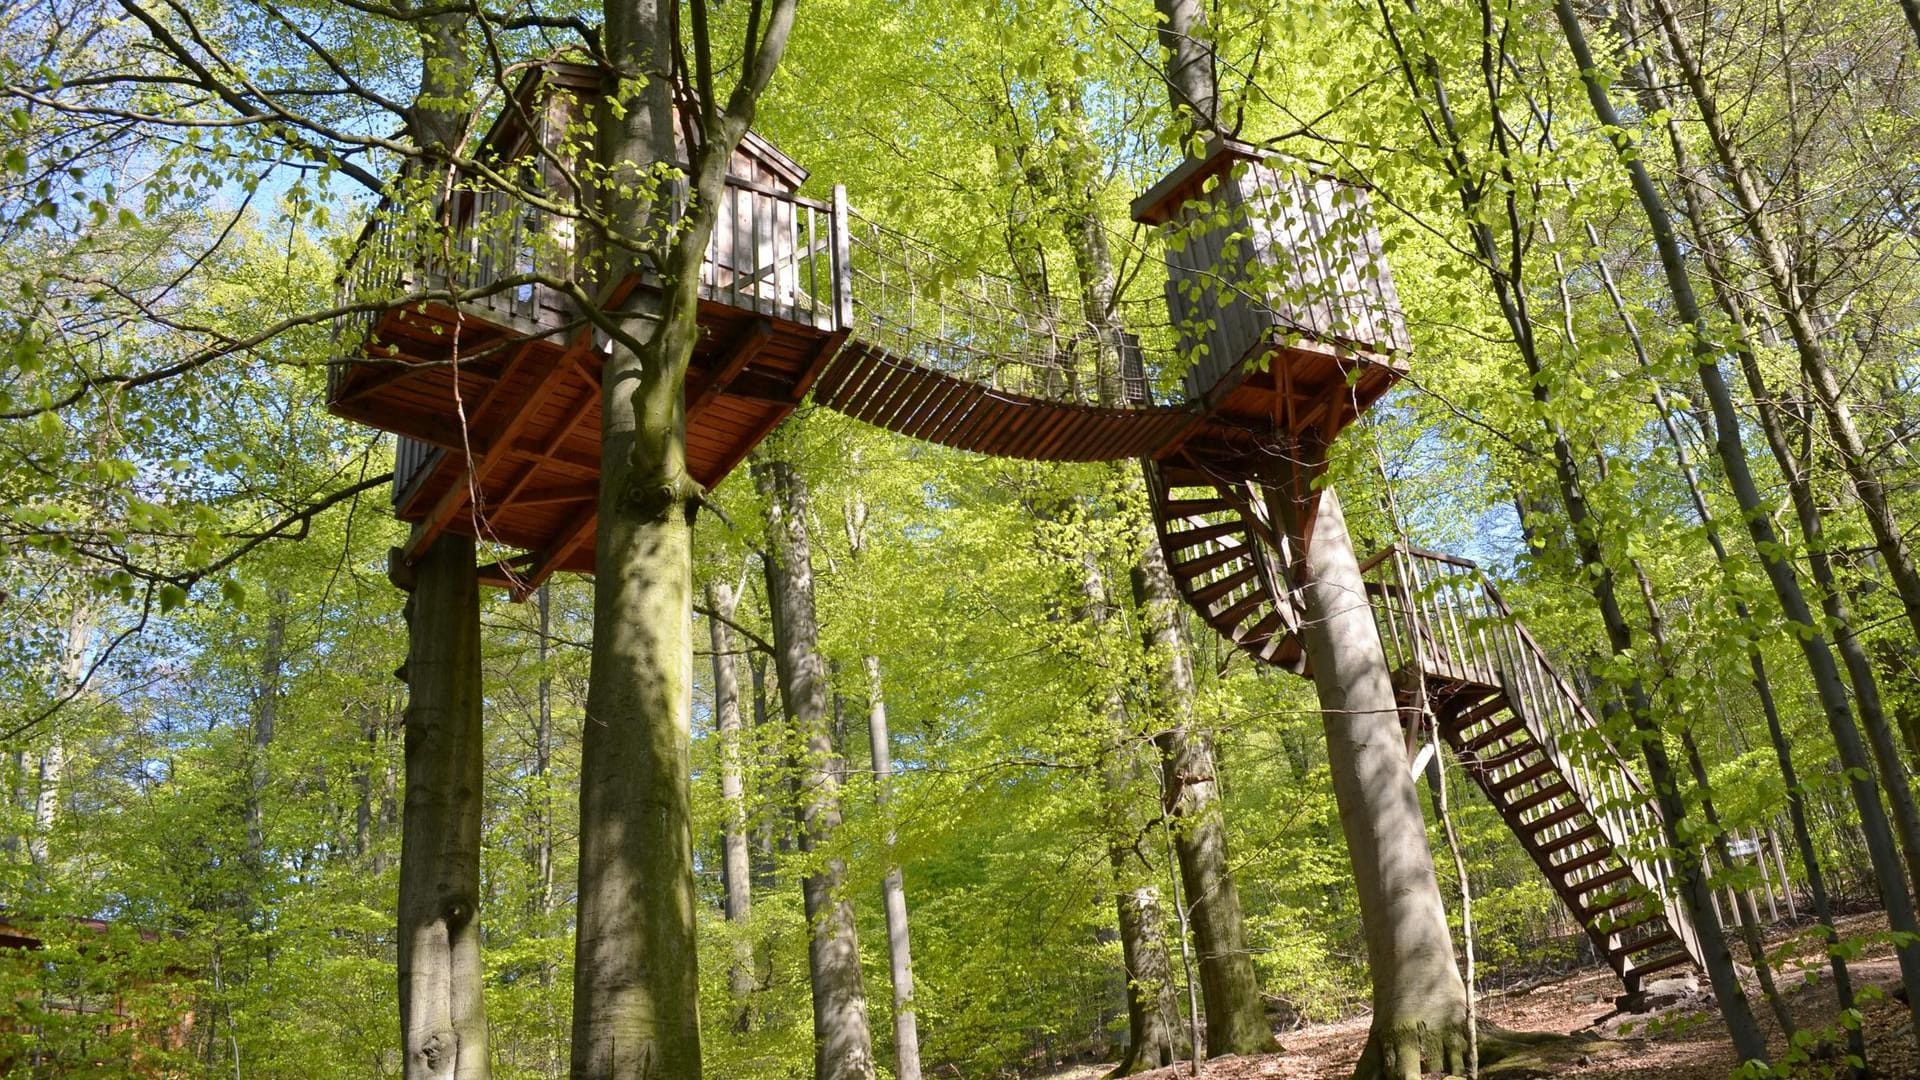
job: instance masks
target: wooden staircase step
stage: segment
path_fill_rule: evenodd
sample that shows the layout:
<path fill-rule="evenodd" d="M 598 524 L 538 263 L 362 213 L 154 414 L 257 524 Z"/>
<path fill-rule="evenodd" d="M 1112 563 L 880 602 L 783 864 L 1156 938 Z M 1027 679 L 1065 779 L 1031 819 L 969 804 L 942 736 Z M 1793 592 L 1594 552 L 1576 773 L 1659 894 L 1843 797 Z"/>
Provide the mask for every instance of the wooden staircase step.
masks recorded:
<path fill-rule="evenodd" d="M 1603 920 L 1597 915 L 1580 920 L 1590 928 L 1609 935 L 1618 935 L 1633 929 L 1664 920 L 1665 912 L 1661 906 L 1650 905 L 1619 921 L 1607 922 L 1601 926 Z M 1635 898 L 1637 894 L 1629 892 L 1623 894 L 1617 903 L 1612 904 L 1616 907 L 1628 900 Z"/>
<path fill-rule="evenodd" d="M 1516 716 L 1492 728 L 1464 744 L 1462 748 L 1463 752 L 1469 754 L 1477 754 L 1481 749 L 1498 741 L 1511 734 L 1524 728 L 1525 720 Z M 1500 708 L 1505 708 L 1508 704 L 1503 696 L 1490 703 Z"/>
<path fill-rule="evenodd" d="M 1632 877 L 1632 872 L 1629 867 L 1622 865 L 1606 872 L 1581 881 L 1568 883 L 1568 889 L 1578 895 L 1582 895 L 1602 889 Z"/>
<path fill-rule="evenodd" d="M 1505 778 L 1495 786 L 1494 791 L 1497 796 L 1503 798 L 1508 794 L 1534 781 L 1557 771 L 1557 766 L 1549 759 L 1545 759 L 1526 767 L 1512 777 Z"/>
<path fill-rule="evenodd" d="M 1209 541 L 1231 536 L 1245 531 L 1246 525 L 1237 518 L 1226 522 L 1176 531 L 1169 529 L 1167 536 L 1167 547 L 1174 552 L 1194 547 Z"/>
<path fill-rule="evenodd" d="M 1541 842 L 1541 847 L 1548 852 L 1562 851 L 1587 841 L 1601 837 L 1602 833 L 1598 824 L 1591 824 L 1564 836 L 1554 837 Z"/>
<path fill-rule="evenodd" d="M 1249 554 L 1249 550 L 1243 543 L 1225 544 L 1219 549 L 1174 564 L 1171 568 L 1176 575 L 1189 579 L 1226 565 Z"/>
<path fill-rule="evenodd" d="M 1238 631 L 1233 635 L 1233 641 L 1243 646 L 1250 646 L 1264 642 L 1273 637 L 1284 627 L 1284 620 L 1280 612 L 1272 611 L 1249 629 Z"/>
<path fill-rule="evenodd" d="M 1679 937 L 1669 928 L 1644 938 L 1622 944 L 1609 952 L 1615 957 L 1620 958 L 1661 948 L 1679 943 Z"/>
<path fill-rule="evenodd" d="M 1256 590 L 1219 613 L 1208 616 L 1208 621 L 1214 626 L 1238 626 L 1243 620 L 1268 602 L 1268 598 L 1264 591 Z"/>
<path fill-rule="evenodd" d="M 1457 729 L 1463 731 L 1472 726 L 1495 715 L 1510 706 L 1505 695 L 1501 693 L 1465 712 L 1457 722 Z M 1524 725 L 1524 720 L 1516 714 L 1507 724 L 1500 725 L 1511 730 L 1515 727 Z M 1475 738 L 1477 743 L 1484 736 Z"/>
<path fill-rule="evenodd" d="M 1641 899 L 1643 895 L 1634 890 L 1625 890 L 1619 893 L 1611 895 L 1596 903 L 1579 903 L 1579 909 L 1575 913 L 1583 923 L 1591 923 L 1600 916 Z M 1662 914 L 1657 909 L 1649 912 L 1647 916 L 1649 918 Z M 1626 925 L 1638 925 L 1634 923 Z"/>
<path fill-rule="evenodd" d="M 1652 974 L 1680 966 L 1692 963 L 1692 959 L 1683 949 L 1667 955 L 1639 964 L 1628 967 L 1623 973 L 1623 977 L 1630 986 Z"/>
<path fill-rule="evenodd" d="M 1599 864 L 1615 856 L 1612 846 L 1604 844 L 1578 857 L 1561 864 L 1548 863 L 1550 872 L 1563 876 L 1570 875 Z"/>
<path fill-rule="evenodd" d="M 1257 565 L 1252 565 L 1192 591 L 1190 598 L 1193 604 L 1204 607 L 1227 595 L 1237 588 L 1255 579 L 1260 571 Z"/>
<path fill-rule="evenodd" d="M 1571 790 L 1563 778 L 1536 792 L 1510 804 L 1506 808 L 1508 813 L 1517 816 L 1537 807 L 1546 804 L 1563 795 L 1568 794 Z"/>
<path fill-rule="evenodd" d="M 1588 812 L 1584 802 L 1577 801 L 1565 807 L 1533 820 L 1516 822 L 1517 826 L 1531 833 L 1537 834 L 1558 825 L 1574 819 Z"/>
<path fill-rule="evenodd" d="M 1233 505 L 1227 498 L 1215 496 L 1192 499 L 1182 499 L 1170 498 L 1160 504 L 1163 516 L 1167 518 L 1182 518 L 1203 515 L 1233 509 Z"/>

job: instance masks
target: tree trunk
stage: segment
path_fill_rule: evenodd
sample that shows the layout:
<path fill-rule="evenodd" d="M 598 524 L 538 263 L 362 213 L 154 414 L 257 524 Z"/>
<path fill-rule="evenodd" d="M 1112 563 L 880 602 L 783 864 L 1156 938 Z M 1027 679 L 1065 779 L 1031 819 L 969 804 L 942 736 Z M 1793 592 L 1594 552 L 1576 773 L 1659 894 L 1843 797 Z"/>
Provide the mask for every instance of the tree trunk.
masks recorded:
<path fill-rule="evenodd" d="M 1278 1048 L 1265 1014 L 1246 938 L 1244 920 L 1232 875 L 1210 737 L 1193 723 L 1195 692 L 1189 644 L 1183 631 L 1184 609 L 1156 538 L 1148 537 L 1132 575 L 1133 596 L 1140 611 L 1145 645 L 1160 673 L 1155 742 L 1160 752 L 1164 807 L 1170 815 L 1206 1008 L 1207 1055 L 1268 1053 Z"/>
<path fill-rule="evenodd" d="M 913 979 L 908 916 L 902 872 L 898 864 L 890 866 L 883 881 L 883 890 L 894 1013 L 895 1073 L 897 1080 L 920 1080 L 921 1074 L 917 1023 L 913 1006 Z M 863 656 L 870 692 L 869 736 L 878 801 L 884 812 L 891 795 L 892 770 L 886 705 L 882 691 L 880 662 L 878 656 Z M 895 842 L 895 835 L 890 824 L 885 841 L 890 850 Z"/>
<path fill-rule="evenodd" d="M 751 888 L 742 759 L 742 723 L 737 666 L 729 621 L 737 608 L 740 593 L 726 583 L 712 583 L 707 591 L 714 686 L 714 717 L 721 761 L 720 782 L 723 819 L 723 852 L 724 910 L 733 935 L 733 959 L 729 969 L 729 985 L 736 1012 L 732 1027 L 737 1033 L 751 1030 L 750 999 L 755 987 L 753 946 L 745 930 L 751 916 Z"/>
<path fill-rule="evenodd" d="M 27 850 L 30 863 L 44 872 L 49 866 L 52 834 L 58 823 L 68 758 L 64 738 L 57 723 L 52 725 L 47 742 L 37 761 L 35 791 L 32 804 L 32 820 L 27 839 Z M 92 611 L 78 602 L 70 612 L 62 643 L 52 694 L 56 700 L 77 692 L 87 669 L 86 655 L 92 631 Z"/>
<path fill-rule="evenodd" d="M 533 866 L 536 876 L 534 902 L 536 915 L 545 916 L 552 911 L 554 904 L 554 825 L 551 772 L 553 755 L 552 688 L 553 682 L 550 668 L 551 616 L 550 584 L 543 583 L 537 593 L 538 635 L 536 659 L 540 670 L 536 691 L 536 723 L 534 743 L 535 831 Z M 543 970 L 543 980 L 549 976 Z"/>
<path fill-rule="evenodd" d="M 1410 774 L 1395 691 L 1336 491 L 1324 488 L 1308 536 L 1300 536 L 1300 507 L 1287 500 L 1280 508 L 1291 532 L 1305 543 L 1304 567 L 1295 569 L 1304 609 L 1301 633 L 1319 696 L 1337 806 L 1358 890 L 1373 985 L 1373 1014 L 1369 1037 L 1355 1074 L 1360 1079 L 1414 1080 L 1426 1069 L 1459 1073 L 1468 1066 L 1467 997 L 1455 958 L 1414 781 Z"/>
<path fill-rule="evenodd" d="M 843 766 L 832 736 L 825 663 L 818 649 L 809 534 L 809 495 L 804 481 L 788 462 L 762 453 L 753 464 L 754 479 L 766 500 L 768 544 L 765 561 L 778 675 L 783 702 L 803 748 L 802 777 L 804 796 L 798 810 L 801 849 L 811 854 L 830 842 L 841 823 L 840 791 Z M 841 859 L 832 856 L 811 867 L 802 885 L 810 931 L 809 952 L 815 1032 L 815 1080 L 872 1080 L 876 1072 L 852 904 L 840 895 L 845 869 Z"/>
<path fill-rule="evenodd" d="M 443 532 L 414 563 L 412 594 L 407 602 L 409 642 L 406 676 L 410 692 L 405 717 L 405 781 L 399 897 L 398 975 L 405 1076 L 410 1080 L 485 1080 L 489 1073 L 480 930 L 480 841 L 484 772 L 479 604 L 473 539 Z"/>
<path fill-rule="evenodd" d="M 1698 303 L 1668 210 L 1615 108 L 1586 41 L 1584 28 L 1570 0 L 1556 0 L 1555 14 L 1577 64 L 1597 118 L 1610 134 L 1637 198 L 1649 222 L 1664 275 L 1678 315 L 1690 327 L 1702 390 L 1710 405 L 1717 454 L 1770 583 L 1802 649 L 1855 802 L 1871 860 L 1895 931 L 1912 934 L 1915 920 L 1888 823 L 1839 670 L 1822 629 L 1808 605 L 1793 565 L 1787 559 L 1747 462 L 1740 417 L 1720 367 L 1720 346 Z M 1910 944 L 1896 950 L 1912 1008 L 1920 1011 L 1920 948 Z M 1695 242 L 1711 243 L 1711 233 L 1698 231 Z"/>
<path fill-rule="evenodd" d="M 265 881 L 265 834 L 263 818 L 263 801 L 269 781 L 268 754 L 274 737 L 282 688 L 286 623 L 287 595 L 283 589 L 274 589 L 271 595 L 261 655 L 260 680 L 253 712 L 247 755 L 247 785 L 244 802 L 246 841 L 244 862 L 249 880 L 246 884 L 245 917 L 252 919 Z"/>

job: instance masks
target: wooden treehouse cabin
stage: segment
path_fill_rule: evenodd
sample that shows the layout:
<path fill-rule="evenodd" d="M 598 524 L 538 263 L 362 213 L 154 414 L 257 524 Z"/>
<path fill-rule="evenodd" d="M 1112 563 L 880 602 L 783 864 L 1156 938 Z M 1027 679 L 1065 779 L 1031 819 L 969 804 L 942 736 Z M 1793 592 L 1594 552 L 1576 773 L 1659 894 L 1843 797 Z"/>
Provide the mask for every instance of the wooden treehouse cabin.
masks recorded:
<path fill-rule="evenodd" d="M 992 455 L 1055 461 L 1143 460 L 1162 550 L 1183 597 L 1208 624 L 1257 662 L 1305 675 L 1295 580 L 1327 445 L 1407 373 L 1408 334 L 1364 190 L 1232 141 L 1217 141 L 1134 202 L 1134 216 L 1163 230 L 1168 274 L 1164 313 L 1128 311 L 1093 320 L 1026 282 L 968 270 L 935 248 L 858 216 L 838 191 L 828 204 L 798 195 L 806 171 L 752 134 L 735 155 L 699 281 L 701 337 L 686 381 L 687 446 L 692 477 L 712 488 L 804 399 L 913 438 Z M 463 179 L 434 224 L 383 211 L 365 230 L 341 289 L 370 313 L 339 328 L 349 358 L 331 369 L 329 404 L 334 413 L 399 435 L 393 506 L 413 530 L 400 559 L 408 562 L 445 529 L 472 535 L 514 552 L 480 572 L 523 598 L 555 571 L 592 571 L 599 471 L 600 379 L 605 344 L 555 282 L 597 281 L 591 238 L 568 211 L 583 149 L 575 127 L 602 93 L 596 69 L 556 63 L 529 72 L 484 140 L 478 157 L 550 195 L 541 206 Z M 1367 561 L 1370 595 L 1410 736 L 1430 725 L 1458 757 L 1629 989 L 1698 953 L 1683 913 L 1669 898 L 1670 869 L 1652 845 L 1658 810 L 1584 705 L 1471 564 L 1396 546 Z M 658 283 L 639 273 L 601 286 L 599 306 L 642 303 Z"/>
<path fill-rule="evenodd" d="M 450 253 L 429 250 L 394 217 L 378 213 L 364 232 L 342 289 L 348 299 L 436 291 L 434 299 L 378 311 L 340 332 L 357 356 L 330 369 L 328 406 L 337 415 L 399 434 L 393 502 L 396 515 L 415 526 L 401 557 L 410 562 L 444 529 L 467 533 L 524 553 L 483 570 L 483 577 L 524 597 L 555 571 L 591 571 L 599 468 L 600 380 L 604 343 L 551 281 L 591 280 L 592 246 L 573 216 L 531 207 L 511 194 L 474 186 L 457 189 L 447 208 L 453 235 Z M 702 485 L 715 486 L 798 404 L 846 335 L 846 209 L 797 195 L 807 173 L 770 143 L 749 132 L 734 157 L 699 285 L 702 336 L 687 378 L 689 472 Z M 483 142 L 478 157 L 538 180 L 560 207 L 575 198 L 566 167 L 583 155 L 577 126 L 602 92 L 597 68 L 550 63 L 527 74 Z M 596 301 L 610 308 L 659 283 L 639 275 L 606 288 Z"/>

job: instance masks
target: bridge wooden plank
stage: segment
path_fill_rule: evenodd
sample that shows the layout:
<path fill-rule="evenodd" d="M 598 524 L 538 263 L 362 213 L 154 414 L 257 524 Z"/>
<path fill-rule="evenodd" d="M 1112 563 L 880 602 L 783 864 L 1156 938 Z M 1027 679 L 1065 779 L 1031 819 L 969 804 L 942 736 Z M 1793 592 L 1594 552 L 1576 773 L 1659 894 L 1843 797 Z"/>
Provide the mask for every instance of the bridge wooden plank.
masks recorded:
<path fill-rule="evenodd" d="M 865 399 L 858 406 L 857 417 L 866 423 L 891 430 L 887 421 L 899 401 L 920 387 L 921 381 L 916 368 L 908 365 L 890 364 L 886 377 L 876 389 L 870 388 Z"/>
<path fill-rule="evenodd" d="M 923 376 L 917 380 L 912 392 L 904 396 L 888 417 L 885 427 L 900 434 L 909 434 L 917 418 L 928 406 L 931 401 L 947 392 L 952 380 Z"/>
<path fill-rule="evenodd" d="M 945 415 L 934 418 L 920 431 L 920 437 L 944 445 L 951 445 L 952 433 L 968 420 L 988 396 L 986 388 L 978 384 L 966 383 L 963 390 L 945 405 Z"/>
<path fill-rule="evenodd" d="M 956 403 L 964 398 L 971 384 L 955 379 L 942 379 L 935 381 L 938 389 L 917 411 L 899 433 L 910 437 L 925 438 L 928 429 L 946 420 Z"/>

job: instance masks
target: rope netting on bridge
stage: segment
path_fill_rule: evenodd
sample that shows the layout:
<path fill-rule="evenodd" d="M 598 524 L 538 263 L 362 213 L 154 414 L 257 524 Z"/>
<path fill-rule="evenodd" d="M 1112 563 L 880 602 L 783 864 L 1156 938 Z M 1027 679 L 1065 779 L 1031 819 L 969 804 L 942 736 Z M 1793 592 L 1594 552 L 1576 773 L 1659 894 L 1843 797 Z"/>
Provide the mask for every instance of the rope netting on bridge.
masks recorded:
<path fill-rule="evenodd" d="M 854 212 L 849 215 L 848 277 L 851 284 L 853 336 L 904 361 L 1006 393 L 1061 403 L 1112 408 L 1137 408 L 1168 404 L 1159 380 L 1176 362 L 1175 336 L 1159 299 L 1118 303 L 1110 319 L 1091 319 L 1080 304 L 1014 278 L 976 269 L 948 252 Z"/>

